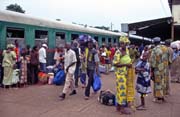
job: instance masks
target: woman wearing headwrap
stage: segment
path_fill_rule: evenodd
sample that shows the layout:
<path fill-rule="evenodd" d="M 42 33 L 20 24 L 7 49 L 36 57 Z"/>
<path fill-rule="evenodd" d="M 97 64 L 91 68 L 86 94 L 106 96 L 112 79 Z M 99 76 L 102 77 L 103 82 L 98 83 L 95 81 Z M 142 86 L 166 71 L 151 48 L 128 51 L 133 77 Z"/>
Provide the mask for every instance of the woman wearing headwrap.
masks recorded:
<path fill-rule="evenodd" d="M 10 87 L 8 86 L 12 85 L 12 80 L 13 70 L 16 60 L 16 53 L 12 50 L 14 49 L 14 45 L 10 44 L 7 45 L 7 50 L 4 50 L 3 55 L 3 60 L 2 65 L 4 69 L 4 73 L 3 82 L 4 87 Z"/>
<path fill-rule="evenodd" d="M 134 100 L 135 90 L 133 89 L 135 89 L 134 85 L 135 71 L 135 67 L 134 69 L 133 62 L 134 62 L 131 57 L 131 62 L 132 66 L 127 69 L 127 98 L 128 106 L 131 107 L 135 104 L 133 104 Z M 126 48 L 126 52 L 130 57 L 130 53 L 128 48 L 127 47 L 130 43 L 130 41 L 127 36 L 121 36 L 120 39 L 120 44 L 121 42 L 121 39 L 122 41 L 123 42 L 124 41 Z M 122 40 L 121 38 L 123 38 Z"/>
<path fill-rule="evenodd" d="M 180 72 L 179 74 L 180 69 L 179 65 L 180 61 L 180 54 L 178 46 L 178 44 L 174 43 L 176 44 L 172 44 L 171 46 L 173 50 L 173 54 L 171 68 L 171 78 L 172 82 L 175 82 L 180 83 Z"/>
<path fill-rule="evenodd" d="M 127 108 L 130 102 L 132 102 L 134 99 L 134 84 L 132 79 L 134 79 L 135 78 L 130 78 L 128 77 L 132 77 L 132 73 L 133 71 L 131 70 L 132 66 L 132 63 L 131 58 L 130 58 L 128 49 L 126 47 L 126 42 L 127 42 L 126 38 L 122 37 L 120 39 L 120 44 L 121 48 L 118 50 L 116 52 L 114 56 L 113 65 L 115 66 L 116 84 L 117 94 L 116 92 L 117 107 L 117 111 L 119 111 L 123 114 L 131 114 L 131 113 Z"/>
<path fill-rule="evenodd" d="M 155 48 L 153 48 L 151 53 L 150 60 L 152 74 L 152 78 L 154 82 L 154 88 L 153 86 L 154 94 L 154 102 L 165 102 L 165 98 L 167 94 L 168 96 L 168 85 L 167 87 L 169 76 L 169 66 L 171 61 L 170 60 L 170 54 L 167 47 L 163 45 L 160 45 L 160 43 L 161 39 L 159 37 L 155 37 L 154 40 Z"/>

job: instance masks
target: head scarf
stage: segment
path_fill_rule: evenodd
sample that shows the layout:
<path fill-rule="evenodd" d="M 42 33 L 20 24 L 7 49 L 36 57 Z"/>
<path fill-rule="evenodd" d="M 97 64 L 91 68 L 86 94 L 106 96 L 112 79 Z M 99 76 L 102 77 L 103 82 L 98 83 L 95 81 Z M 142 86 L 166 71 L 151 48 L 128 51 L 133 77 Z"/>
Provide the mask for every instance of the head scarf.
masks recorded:
<path fill-rule="evenodd" d="M 129 44 L 130 42 L 130 41 L 127 36 L 123 35 L 119 38 L 119 42 L 123 42 Z"/>
<path fill-rule="evenodd" d="M 7 47 L 7 49 L 16 47 L 12 44 L 8 44 Z"/>

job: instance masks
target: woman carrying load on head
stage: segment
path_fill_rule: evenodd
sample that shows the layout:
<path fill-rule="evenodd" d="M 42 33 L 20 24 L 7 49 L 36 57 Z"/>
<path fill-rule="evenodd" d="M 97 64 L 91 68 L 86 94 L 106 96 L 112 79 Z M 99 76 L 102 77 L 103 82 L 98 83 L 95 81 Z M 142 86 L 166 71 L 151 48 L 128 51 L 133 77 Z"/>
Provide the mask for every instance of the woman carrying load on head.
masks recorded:
<path fill-rule="evenodd" d="M 132 77 L 132 63 L 131 58 L 130 58 L 128 49 L 126 47 L 127 39 L 125 37 L 121 37 L 120 40 L 120 47 L 116 52 L 114 56 L 113 64 L 115 67 L 116 84 L 117 94 L 116 92 L 117 107 L 117 111 L 119 111 L 123 114 L 131 114 L 130 110 L 128 108 L 129 102 L 132 102 L 134 99 L 134 84 L 132 78 L 131 79 L 128 77 Z"/>

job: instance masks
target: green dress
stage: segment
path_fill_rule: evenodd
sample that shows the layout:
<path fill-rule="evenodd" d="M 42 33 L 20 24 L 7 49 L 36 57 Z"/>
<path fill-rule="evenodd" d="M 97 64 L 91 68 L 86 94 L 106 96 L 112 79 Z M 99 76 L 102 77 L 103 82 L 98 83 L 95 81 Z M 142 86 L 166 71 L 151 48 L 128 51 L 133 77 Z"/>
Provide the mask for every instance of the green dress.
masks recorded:
<path fill-rule="evenodd" d="M 4 70 L 3 85 L 12 85 L 12 81 L 13 71 L 13 67 L 15 63 L 16 55 L 14 51 L 7 52 L 6 49 L 3 53 L 3 60 L 2 65 L 4 69 Z"/>

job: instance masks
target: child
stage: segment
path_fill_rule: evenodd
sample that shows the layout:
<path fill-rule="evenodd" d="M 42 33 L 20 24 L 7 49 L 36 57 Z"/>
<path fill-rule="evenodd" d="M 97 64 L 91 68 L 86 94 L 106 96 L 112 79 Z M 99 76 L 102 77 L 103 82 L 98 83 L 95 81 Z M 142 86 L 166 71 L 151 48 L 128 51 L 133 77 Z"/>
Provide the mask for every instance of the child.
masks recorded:
<path fill-rule="evenodd" d="M 20 84 L 21 86 L 19 87 L 24 86 L 27 84 L 27 60 L 26 51 L 24 47 L 22 50 L 22 54 L 21 52 L 22 55 L 20 59 L 21 59 L 21 70 L 20 68 L 21 73 L 20 80 Z"/>
<path fill-rule="evenodd" d="M 81 72 L 80 79 L 82 84 L 82 88 L 85 88 L 86 86 L 86 69 L 85 56 L 85 52 L 81 51 L 80 59 L 81 61 Z"/>
<path fill-rule="evenodd" d="M 137 110 L 146 110 L 145 105 L 145 101 L 144 96 L 145 98 L 146 94 L 151 93 L 150 80 L 150 65 L 148 61 L 147 62 L 148 58 L 148 53 L 145 52 L 144 54 L 143 52 L 142 59 L 139 60 L 135 68 L 137 75 L 137 81 L 136 88 L 137 92 L 141 95 L 141 106 L 140 104 L 137 108 Z"/>

